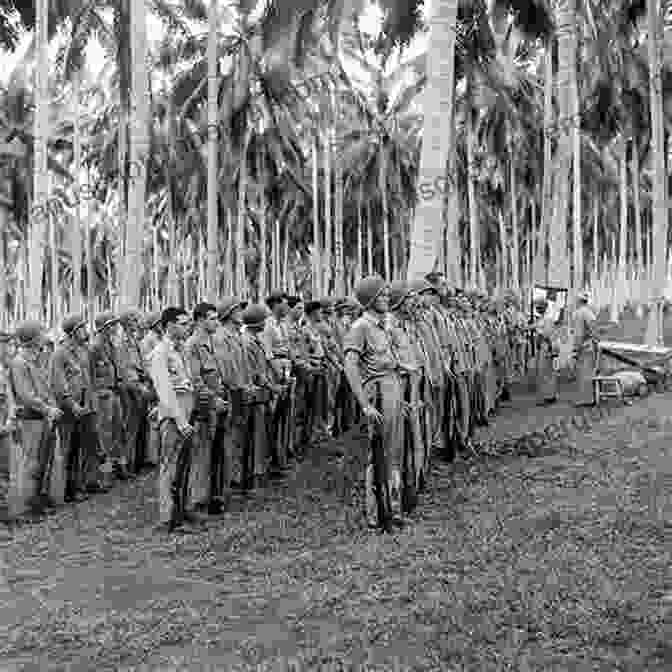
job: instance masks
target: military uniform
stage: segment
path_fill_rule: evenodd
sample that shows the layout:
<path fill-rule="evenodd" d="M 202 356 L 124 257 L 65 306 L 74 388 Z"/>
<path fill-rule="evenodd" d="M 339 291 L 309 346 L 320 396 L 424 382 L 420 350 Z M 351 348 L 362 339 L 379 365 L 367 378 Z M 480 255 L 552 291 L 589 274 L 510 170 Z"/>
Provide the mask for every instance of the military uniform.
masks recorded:
<path fill-rule="evenodd" d="M 594 404 L 593 378 L 597 367 L 597 348 L 596 319 L 595 315 L 588 305 L 588 295 L 584 292 L 579 297 L 580 304 L 574 316 L 575 333 L 574 350 L 576 365 L 576 396 L 575 403 L 582 406 Z"/>
<path fill-rule="evenodd" d="M 61 414 L 57 407 L 49 386 L 47 373 L 40 360 L 40 352 L 32 345 L 39 342 L 44 332 L 39 323 L 28 322 L 19 326 L 15 332 L 22 346 L 10 366 L 13 395 L 17 405 L 16 413 L 18 436 L 17 448 L 21 451 L 17 467 L 18 473 L 16 499 L 12 504 L 13 513 L 20 514 L 29 506 L 36 514 L 55 504 L 52 497 L 52 476 L 59 477 L 58 471 L 60 466 L 55 460 L 59 447 L 56 423 Z"/>
<path fill-rule="evenodd" d="M 158 413 L 160 425 L 161 451 L 161 459 L 158 482 L 159 488 L 159 523 L 170 527 L 180 523 L 184 518 L 187 511 L 189 476 L 193 446 L 192 437 L 183 435 L 179 428 L 190 423 L 194 407 L 194 399 L 193 388 L 181 347 L 166 334 L 152 352 L 150 372 L 158 400 Z"/>
<path fill-rule="evenodd" d="M 128 478 L 128 463 L 123 424 L 123 411 L 120 393 L 120 386 L 122 382 L 122 375 L 114 345 L 110 340 L 108 330 L 118 327 L 119 321 L 114 314 L 107 312 L 97 316 L 95 322 L 97 332 L 90 350 L 94 407 L 96 411 L 97 429 L 104 458 L 104 462 L 101 468 L 104 475 L 104 484 L 109 487 L 112 477 L 112 471 L 115 466 L 121 478 Z"/>
<path fill-rule="evenodd" d="M 155 466 L 159 464 L 160 458 L 160 443 L 158 414 L 156 408 L 156 395 L 154 390 L 152 390 L 153 394 L 151 400 L 148 405 L 147 416 L 147 435 L 145 461 L 148 466 Z M 146 332 L 140 344 L 140 351 L 145 371 L 149 374 L 151 363 L 151 355 L 154 349 L 161 340 L 161 336 L 158 332 L 158 327 L 161 317 L 161 313 L 153 313 L 148 315 L 145 324 L 146 328 Z"/>
<path fill-rule="evenodd" d="M 16 486 L 16 472 L 17 450 L 14 440 L 15 436 L 16 419 L 15 417 L 16 407 L 12 390 L 9 370 L 6 365 L 9 361 L 9 357 L 0 359 L 0 520 L 5 519 L 10 515 L 10 500 L 12 496 L 12 491 Z M 0 332 L 0 348 L 7 348 L 11 338 L 8 333 Z"/>
<path fill-rule="evenodd" d="M 324 440 L 328 437 L 328 371 L 324 343 L 319 329 L 321 302 L 317 301 L 309 301 L 305 307 L 305 318 L 301 331 L 300 351 L 304 354 L 307 374 L 306 379 L 307 400 L 309 399 L 306 426 L 305 443 L 315 445 Z"/>
<path fill-rule="evenodd" d="M 65 459 L 66 478 L 65 489 L 65 500 L 71 501 L 84 499 L 84 492 L 101 490 L 98 480 L 99 441 L 96 426 L 92 386 L 91 363 L 87 346 L 79 344 L 70 337 L 79 329 L 86 326 L 86 322 L 82 316 L 72 316 L 64 319 L 63 328 L 66 335 L 65 340 L 56 347 L 52 360 L 50 373 L 51 385 L 57 402 L 64 415 L 60 424 L 60 433 Z"/>

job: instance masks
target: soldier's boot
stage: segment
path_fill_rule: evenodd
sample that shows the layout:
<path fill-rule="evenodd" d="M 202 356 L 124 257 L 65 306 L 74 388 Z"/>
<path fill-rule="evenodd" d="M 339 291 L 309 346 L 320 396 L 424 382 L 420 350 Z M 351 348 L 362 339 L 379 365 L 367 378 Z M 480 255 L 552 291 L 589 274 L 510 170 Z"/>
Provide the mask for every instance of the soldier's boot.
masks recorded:
<path fill-rule="evenodd" d="M 390 500 L 392 519 L 393 523 L 398 526 L 402 526 L 408 523 L 409 519 L 403 514 L 402 501 L 402 480 L 400 471 L 396 468 L 392 470 L 391 478 L 389 482 Z"/>

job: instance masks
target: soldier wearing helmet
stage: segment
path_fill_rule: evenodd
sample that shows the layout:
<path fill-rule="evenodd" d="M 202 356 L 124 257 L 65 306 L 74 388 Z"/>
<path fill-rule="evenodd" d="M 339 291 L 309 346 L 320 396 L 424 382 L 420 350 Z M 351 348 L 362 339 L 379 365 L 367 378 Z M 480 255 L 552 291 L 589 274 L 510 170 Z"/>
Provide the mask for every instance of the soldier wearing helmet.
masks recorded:
<path fill-rule="evenodd" d="M 21 494 L 13 504 L 14 512 L 19 514 L 27 505 L 35 515 L 42 513 L 47 509 L 56 506 L 49 493 L 51 493 L 53 461 L 58 439 L 55 424 L 63 417 L 50 388 L 46 369 L 41 365 L 40 358 L 44 346 L 45 330 L 39 322 L 29 321 L 20 324 L 14 332 L 19 343 L 19 350 L 10 367 L 14 398 L 17 405 L 17 423 L 21 436 L 22 448 L 17 473 L 21 474 L 23 482 L 19 484 L 18 493 L 27 493 L 25 500 Z"/>

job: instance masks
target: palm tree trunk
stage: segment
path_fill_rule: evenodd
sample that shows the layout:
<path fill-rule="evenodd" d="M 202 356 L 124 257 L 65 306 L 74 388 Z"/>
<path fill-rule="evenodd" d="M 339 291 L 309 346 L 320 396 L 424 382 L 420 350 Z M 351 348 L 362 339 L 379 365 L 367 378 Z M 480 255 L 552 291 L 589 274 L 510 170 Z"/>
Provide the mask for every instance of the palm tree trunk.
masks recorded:
<path fill-rule="evenodd" d="M 543 172 L 541 224 L 540 239 L 537 249 L 537 259 L 535 265 L 535 270 L 537 281 L 547 283 L 548 279 L 547 248 L 550 236 L 552 212 L 553 178 L 552 136 L 554 123 L 553 104 L 553 70 L 552 49 L 550 45 L 546 48 L 545 61 L 544 104 L 544 161 Z"/>
<path fill-rule="evenodd" d="M 570 84 L 571 112 L 573 121 L 572 128 L 573 160 L 573 221 L 574 281 L 573 285 L 575 293 L 583 288 L 584 281 L 583 262 L 584 257 L 583 248 L 581 188 L 582 184 L 581 161 L 581 136 L 580 125 L 578 121 L 580 112 L 579 88 L 577 74 L 576 59 L 570 71 Z M 574 42 L 574 50 L 576 55 L 578 47 L 577 41 L 578 35 L 575 29 Z"/>
<path fill-rule="evenodd" d="M 538 253 L 539 243 L 539 238 L 537 216 L 537 208 L 536 193 L 533 194 L 530 200 L 530 226 L 529 251 L 529 286 L 532 287 L 534 283 L 536 270 L 535 267 L 536 260 L 539 259 Z"/>
<path fill-rule="evenodd" d="M 430 31 L 427 61 L 427 84 L 423 93 L 424 127 L 417 186 L 420 190 L 429 189 L 435 191 L 445 182 L 447 166 L 453 144 L 453 106 L 455 83 L 455 44 L 457 24 L 458 0 L 438 0 L 430 18 Z M 444 200 L 435 194 L 428 198 L 420 198 L 415 213 L 410 241 L 410 255 L 407 274 L 408 279 L 423 277 L 434 269 L 437 255 L 437 247 L 441 240 L 444 226 L 443 214 Z M 449 226 L 459 226 L 459 220 L 451 220 Z"/>
<path fill-rule="evenodd" d="M 370 275 L 375 274 L 374 261 L 373 229 L 371 215 L 371 206 L 370 201 L 367 201 L 367 215 L 366 219 L 367 235 L 367 274 Z"/>
<path fill-rule="evenodd" d="M 470 109 L 467 116 L 467 138 L 468 176 L 467 180 L 468 184 L 468 204 L 470 227 L 470 260 L 471 276 L 470 281 L 473 288 L 479 287 L 480 243 L 476 191 L 476 176 L 474 172 L 474 146 L 472 113 Z"/>
<path fill-rule="evenodd" d="M 47 29 L 48 17 L 48 0 L 37 0 L 36 9 L 36 27 L 37 61 L 35 69 L 34 171 L 33 206 L 30 211 L 31 244 L 29 248 L 29 269 L 28 314 L 31 319 L 41 319 L 43 308 L 42 292 L 45 234 L 45 225 L 48 220 L 48 179 L 47 145 L 49 130 L 49 101 L 48 84 L 49 70 Z"/>
<path fill-rule="evenodd" d="M 632 162 L 631 166 L 634 209 L 634 229 L 635 243 L 633 247 L 633 260 L 635 267 L 642 269 L 644 265 L 644 260 L 645 242 L 642 235 L 642 219 L 640 195 L 640 180 L 639 151 L 637 139 L 635 137 L 632 142 Z"/>
<path fill-rule="evenodd" d="M 152 259 L 153 263 L 152 282 L 153 287 L 152 298 L 152 310 L 157 310 L 161 304 L 160 300 L 159 285 L 159 267 L 160 261 L 159 238 L 159 227 L 157 222 L 153 228 L 153 240 Z"/>
<path fill-rule="evenodd" d="M 622 281 L 625 275 L 627 260 L 627 239 L 628 217 L 628 207 L 627 192 L 628 188 L 627 181 L 627 141 L 623 138 L 621 147 L 620 158 L 619 193 L 620 197 L 619 202 L 620 210 L 619 248 L 618 267 L 618 271 L 619 279 Z"/>
<path fill-rule="evenodd" d="M 388 282 L 392 280 L 390 261 L 390 235 L 389 218 L 388 203 L 386 154 L 383 146 L 380 150 L 378 184 L 381 196 L 382 218 L 382 228 L 384 259 L 384 270 L 385 278 Z"/>
<path fill-rule="evenodd" d="M 0 204 L 0 328 L 7 329 L 9 325 L 9 314 L 7 309 L 8 285 L 7 271 L 8 267 L 7 244 L 7 232 L 9 217 L 9 210 L 4 204 Z M 15 290 L 14 301 L 15 305 L 17 304 L 19 291 Z"/>
<path fill-rule="evenodd" d="M 319 223 L 320 215 L 319 188 L 319 137 L 316 132 L 313 137 L 312 154 L 312 182 L 313 204 L 313 258 L 312 281 L 313 297 L 321 296 L 321 240 Z"/>
<path fill-rule="evenodd" d="M 556 7 L 556 15 L 558 50 L 557 88 L 560 120 L 557 157 L 555 162 L 557 179 L 554 184 L 553 217 L 549 246 L 552 251 L 549 261 L 548 278 L 550 283 L 562 287 L 570 287 L 569 261 L 567 251 L 567 220 L 569 201 L 569 185 L 572 157 L 572 144 L 570 134 L 570 126 L 574 123 L 571 117 L 571 102 L 570 89 L 572 76 L 571 71 L 576 67 L 575 58 L 575 16 L 573 0 L 558 0 Z"/>
<path fill-rule="evenodd" d="M 332 262 L 333 257 L 332 252 L 333 230 L 332 197 L 332 166 L 331 145 L 329 133 L 326 132 L 323 139 L 324 155 L 323 159 L 324 163 L 324 183 L 325 215 L 324 232 L 325 236 L 323 258 L 324 281 L 321 289 L 327 295 L 331 290 Z"/>
<path fill-rule="evenodd" d="M 251 130 L 248 129 L 243 143 L 240 162 L 240 169 L 238 187 L 238 218 L 236 234 L 236 294 L 243 300 L 247 299 L 247 290 L 245 256 L 245 230 L 247 222 L 247 206 L 248 156 L 249 145 L 251 138 Z"/>
<path fill-rule="evenodd" d="M 74 147 L 73 168 L 75 179 L 76 198 L 75 203 L 75 213 L 71 228 L 72 252 L 72 269 L 73 277 L 72 282 L 70 311 L 77 313 L 82 312 L 82 299 L 83 295 L 82 286 L 82 212 L 81 173 L 82 167 L 81 150 L 80 103 L 81 72 L 77 70 L 73 76 L 72 89 L 73 143 Z"/>
<path fill-rule="evenodd" d="M 209 25 L 207 49 L 208 84 L 208 117 L 207 206 L 207 292 L 208 300 L 212 303 L 216 302 L 218 298 L 218 198 L 217 174 L 218 170 L 218 71 L 217 46 L 218 30 L 218 0 L 210 0 L 209 9 Z"/>
<path fill-rule="evenodd" d="M 499 290 L 500 289 L 508 288 L 509 284 L 507 280 L 509 276 L 509 257 L 508 253 L 509 245 L 509 241 L 507 241 L 506 229 L 504 216 L 501 208 L 498 213 L 499 236 L 500 240 L 499 253 L 499 269 L 497 285 Z"/>
<path fill-rule="evenodd" d="M 258 149 L 256 154 L 257 164 L 257 172 L 260 190 L 259 197 L 259 211 L 260 209 L 259 222 L 260 268 L 258 282 L 259 300 L 263 301 L 267 294 L 267 226 L 266 213 L 265 174 L 263 150 Z"/>
<path fill-rule="evenodd" d="M 360 183 L 357 200 L 357 256 L 356 254 L 358 279 L 364 277 L 363 258 L 363 226 L 364 226 L 362 213 L 363 201 L 363 182 Z"/>
<path fill-rule="evenodd" d="M 653 264 L 654 272 L 654 299 L 662 299 L 665 289 L 668 213 L 666 199 L 666 177 L 664 149 L 663 112 L 660 41 L 662 31 L 659 13 L 659 3 L 655 0 L 647 0 L 648 38 L 651 109 L 653 170 L 653 183 L 652 250 L 655 257 Z M 647 344 L 662 344 L 662 302 L 656 302 L 656 309 L 650 311 L 650 322 L 647 334 Z"/>
<path fill-rule="evenodd" d="M 60 310 L 59 263 L 58 236 L 57 238 L 58 219 L 56 213 L 49 214 L 49 234 L 50 264 L 51 276 L 50 280 L 51 296 L 51 323 L 53 327 L 57 327 L 59 322 Z"/>
<path fill-rule="evenodd" d="M 595 280 L 597 280 L 599 272 L 599 217 L 600 199 L 596 197 L 593 202 L 593 271 Z"/>
<path fill-rule="evenodd" d="M 129 202 L 128 225 L 126 229 L 125 272 L 121 279 L 120 308 L 137 308 L 140 303 L 140 275 L 136 270 L 142 267 L 142 251 L 145 220 L 147 165 L 149 146 L 149 100 L 148 91 L 146 10 L 143 2 L 130 2 L 130 13 L 132 80 L 131 92 L 132 96 L 130 126 L 130 163 L 131 171 L 128 198 Z"/>
<path fill-rule="evenodd" d="M 512 288 L 517 294 L 520 288 L 519 264 L 520 252 L 520 242 L 518 222 L 518 198 L 516 174 L 516 166 L 514 156 L 513 148 L 511 148 L 510 155 L 510 175 L 511 197 L 512 233 L 511 255 L 512 269 Z"/>
<path fill-rule="evenodd" d="M 343 295 L 345 291 L 345 275 L 343 245 L 343 166 L 340 157 L 340 140 L 337 136 L 339 125 L 339 103 L 336 93 L 335 86 L 330 86 L 330 92 L 332 115 L 332 121 L 330 131 L 331 151 L 334 162 L 334 203 L 335 207 L 334 220 L 334 261 L 335 275 L 334 290 L 337 295 Z"/>

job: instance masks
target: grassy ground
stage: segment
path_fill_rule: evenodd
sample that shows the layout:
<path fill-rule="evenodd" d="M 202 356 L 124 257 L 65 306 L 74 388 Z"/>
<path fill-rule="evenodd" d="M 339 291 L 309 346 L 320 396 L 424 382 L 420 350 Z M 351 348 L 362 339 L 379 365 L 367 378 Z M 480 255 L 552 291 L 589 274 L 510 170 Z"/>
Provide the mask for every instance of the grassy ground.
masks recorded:
<path fill-rule="evenodd" d="M 342 445 L 346 458 L 313 455 L 289 480 L 243 502 L 200 533 L 161 538 L 152 531 L 156 508 L 153 476 L 149 475 L 116 491 L 65 510 L 37 525 L 19 528 L 3 547 L 0 618 L 0 668 L 4 670 L 88 670 L 173 669 L 284 669 L 278 661 L 294 658 L 300 669 L 351 669 L 347 665 L 368 661 L 370 670 L 621 670 L 654 672 L 672 669 L 672 604 L 664 598 L 671 593 L 672 424 L 664 419 L 672 397 L 657 396 L 628 408 L 595 426 L 591 434 L 573 436 L 543 457 L 438 465 L 414 526 L 387 538 L 362 531 L 360 488 L 355 481 L 363 457 L 364 441 L 353 434 Z"/>

